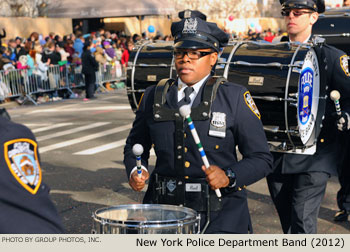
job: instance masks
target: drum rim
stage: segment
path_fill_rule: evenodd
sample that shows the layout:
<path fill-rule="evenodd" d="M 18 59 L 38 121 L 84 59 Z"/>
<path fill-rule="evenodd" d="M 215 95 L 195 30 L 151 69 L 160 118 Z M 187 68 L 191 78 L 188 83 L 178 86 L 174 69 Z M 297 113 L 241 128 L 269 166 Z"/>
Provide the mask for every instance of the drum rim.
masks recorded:
<path fill-rule="evenodd" d="M 103 225 L 107 224 L 110 225 L 117 225 L 121 227 L 135 228 L 163 228 L 172 227 L 185 226 L 189 224 L 195 223 L 197 219 L 197 212 L 190 208 L 173 205 L 159 204 L 130 204 L 128 205 L 119 205 L 101 208 L 97 209 L 93 214 L 92 218 L 93 217 L 95 221 L 100 223 Z M 124 209 L 122 208 L 133 209 L 153 209 L 158 210 L 161 208 L 164 210 L 180 210 L 186 214 L 186 216 L 183 218 L 175 220 L 165 220 L 167 221 L 161 220 L 146 221 L 134 220 L 113 220 L 105 218 L 98 216 L 98 214 L 110 209 Z M 188 216 L 190 213 L 193 216 Z"/>

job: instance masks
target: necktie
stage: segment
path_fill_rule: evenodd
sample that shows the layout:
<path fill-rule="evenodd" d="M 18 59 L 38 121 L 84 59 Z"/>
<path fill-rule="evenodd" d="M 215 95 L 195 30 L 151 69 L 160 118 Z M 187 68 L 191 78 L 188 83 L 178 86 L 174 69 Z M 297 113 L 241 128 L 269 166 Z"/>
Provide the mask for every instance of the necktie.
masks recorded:
<path fill-rule="evenodd" d="M 180 107 L 184 105 L 190 104 L 191 100 L 190 98 L 190 94 L 194 91 L 194 88 L 192 87 L 186 87 L 184 90 L 185 97 L 178 102 L 178 106 Z"/>

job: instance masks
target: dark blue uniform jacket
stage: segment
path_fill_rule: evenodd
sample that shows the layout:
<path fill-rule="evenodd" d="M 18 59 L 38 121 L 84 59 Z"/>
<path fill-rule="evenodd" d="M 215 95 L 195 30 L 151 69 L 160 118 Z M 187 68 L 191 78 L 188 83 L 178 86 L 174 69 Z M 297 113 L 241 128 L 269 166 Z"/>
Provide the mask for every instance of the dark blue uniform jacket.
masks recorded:
<path fill-rule="evenodd" d="M 37 185 L 36 192 L 25 188 L 26 184 L 21 184 L 20 180 L 13 174 L 15 170 L 9 167 L 9 163 L 13 162 L 14 158 L 5 158 L 8 154 L 4 147 L 9 143 L 26 143 L 35 142 L 35 138 L 32 132 L 25 126 L 11 122 L 7 119 L 0 117 L 0 204 L 0 233 L 20 233 L 24 234 L 47 233 L 60 233 L 64 232 L 61 220 L 53 203 L 50 198 L 49 194 L 50 188 L 42 182 L 32 183 Z M 25 154 L 17 154 L 25 161 L 30 157 Z M 13 144 L 10 144 L 5 148 L 10 151 L 13 150 Z M 34 153 L 39 157 L 36 149 Z M 23 169 L 20 173 L 24 173 Z M 40 169 L 40 167 L 36 166 L 35 167 Z"/>
<path fill-rule="evenodd" d="M 247 105 L 243 95 L 248 91 L 243 87 L 227 82 L 220 85 L 211 108 L 211 112 L 220 112 L 226 114 L 226 137 L 221 138 L 208 135 L 211 119 L 203 121 L 193 121 L 207 156 L 210 164 L 218 166 L 223 169 L 231 168 L 237 176 L 237 187 L 244 190 L 239 190 L 223 197 L 223 207 L 221 211 L 212 213 L 211 217 L 212 221 L 210 228 L 212 232 L 221 231 L 240 233 L 247 233 L 251 226 L 245 187 L 263 178 L 270 172 L 272 164 L 272 156 L 269 151 L 264 131 L 260 120 Z M 136 113 L 136 118 L 126 144 L 124 152 L 124 160 L 128 178 L 131 171 L 135 166 L 135 158 L 132 153 L 132 146 L 137 143 L 142 144 L 145 150 L 142 159 L 143 165 L 148 168 L 149 151 L 153 144 L 157 159 L 154 172 L 166 176 L 176 176 L 174 165 L 174 156 L 175 150 L 174 141 L 175 121 L 157 122 L 153 120 L 153 107 L 155 86 L 146 89 L 144 96 Z M 189 165 L 185 170 L 185 176 L 192 178 L 204 178 L 205 174 L 201 169 L 203 163 L 190 131 L 186 125 L 184 140 L 186 149 L 185 160 Z M 177 87 L 176 84 L 170 87 L 166 97 L 166 104 L 171 108 L 177 108 Z M 192 106 L 196 108 L 200 103 L 203 89 L 203 85 Z M 151 189 L 148 189 L 144 201 L 146 203 L 152 203 Z M 238 162 L 236 150 L 236 145 L 244 158 Z"/>

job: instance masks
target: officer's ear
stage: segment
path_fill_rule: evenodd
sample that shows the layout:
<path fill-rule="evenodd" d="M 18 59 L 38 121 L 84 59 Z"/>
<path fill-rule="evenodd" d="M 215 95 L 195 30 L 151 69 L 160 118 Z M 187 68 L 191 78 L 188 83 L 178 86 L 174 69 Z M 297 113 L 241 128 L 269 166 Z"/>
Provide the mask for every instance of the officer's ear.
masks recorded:
<path fill-rule="evenodd" d="M 317 12 L 313 12 L 312 14 L 311 12 L 310 19 L 310 24 L 313 25 L 317 22 L 319 15 L 319 13 Z"/>
<path fill-rule="evenodd" d="M 216 52 L 212 53 L 210 55 L 210 65 L 213 66 L 216 64 L 218 57 L 218 53 Z"/>

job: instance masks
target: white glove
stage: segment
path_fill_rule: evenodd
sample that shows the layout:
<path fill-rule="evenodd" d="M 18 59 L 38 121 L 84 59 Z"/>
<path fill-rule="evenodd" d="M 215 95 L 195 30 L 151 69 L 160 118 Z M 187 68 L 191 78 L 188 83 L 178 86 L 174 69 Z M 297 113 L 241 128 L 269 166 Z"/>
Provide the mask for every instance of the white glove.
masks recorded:
<path fill-rule="evenodd" d="M 350 129 L 350 117 L 348 113 L 342 111 L 340 116 L 338 118 L 336 124 L 337 122 L 337 127 L 339 131 L 346 131 Z"/>

